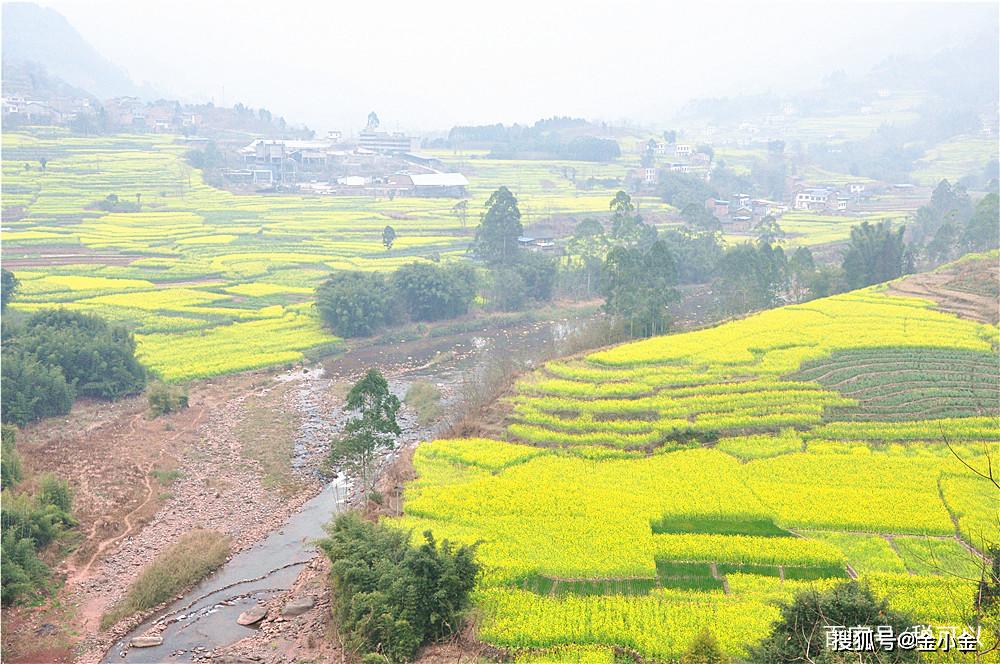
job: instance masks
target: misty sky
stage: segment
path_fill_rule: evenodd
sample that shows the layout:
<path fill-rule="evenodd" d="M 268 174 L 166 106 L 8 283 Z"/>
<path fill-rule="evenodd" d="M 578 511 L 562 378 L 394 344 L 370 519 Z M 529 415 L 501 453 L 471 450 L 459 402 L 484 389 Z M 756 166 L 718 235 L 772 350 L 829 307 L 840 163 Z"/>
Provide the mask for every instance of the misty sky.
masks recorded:
<path fill-rule="evenodd" d="M 570 115 L 618 122 L 624 118 L 661 125 L 678 105 L 693 97 L 730 95 L 768 89 L 781 93 L 810 87 L 836 68 L 859 74 L 890 54 L 932 51 L 958 44 L 978 33 L 997 30 L 998 4 L 751 3 L 507 0 L 503 2 L 448 1 L 372 2 L 273 0 L 36 0 L 63 13 L 87 40 L 140 83 L 148 82 L 175 98 L 264 106 L 294 122 L 303 122 L 316 129 L 357 132 L 369 110 L 377 110 L 386 129 L 443 130 L 455 124 L 530 122 L 551 115 Z"/>

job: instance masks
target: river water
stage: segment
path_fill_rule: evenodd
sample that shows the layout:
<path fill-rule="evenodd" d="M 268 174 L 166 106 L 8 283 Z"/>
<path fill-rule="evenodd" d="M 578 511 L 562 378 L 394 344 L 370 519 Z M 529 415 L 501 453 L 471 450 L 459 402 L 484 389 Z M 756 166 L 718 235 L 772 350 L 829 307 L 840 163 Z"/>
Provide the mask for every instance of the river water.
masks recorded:
<path fill-rule="evenodd" d="M 235 555 L 215 573 L 114 644 L 103 660 L 108 664 L 150 664 L 191 661 L 195 657 L 249 636 L 256 627 L 242 627 L 235 622 L 241 612 L 291 588 L 304 566 L 316 555 L 316 541 L 325 535 L 323 526 L 347 506 L 350 490 L 349 481 L 343 475 L 329 483 L 276 530 L 261 541 Z M 386 364 L 402 359 L 423 368 L 399 370 L 388 375 L 392 391 L 402 397 L 410 383 L 422 379 L 449 388 L 440 406 L 446 411 L 459 406 L 472 376 L 481 383 L 500 361 L 520 369 L 559 354 L 587 321 L 571 320 L 497 327 L 441 338 L 430 352 L 452 351 L 433 363 L 420 356 L 364 358 Z M 325 415 L 313 409 L 306 410 L 299 434 L 300 441 L 308 442 L 317 436 L 317 419 Z M 164 640 L 160 647 L 130 648 L 131 639 L 148 633 L 159 634 Z M 327 362 L 327 371 L 353 371 L 359 362 L 348 355 Z M 411 431 L 400 443 L 433 437 L 435 430 Z M 298 454 L 292 465 L 308 474 L 316 469 L 302 468 Z M 306 403 L 314 402 L 307 390 L 302 397 Z"/>

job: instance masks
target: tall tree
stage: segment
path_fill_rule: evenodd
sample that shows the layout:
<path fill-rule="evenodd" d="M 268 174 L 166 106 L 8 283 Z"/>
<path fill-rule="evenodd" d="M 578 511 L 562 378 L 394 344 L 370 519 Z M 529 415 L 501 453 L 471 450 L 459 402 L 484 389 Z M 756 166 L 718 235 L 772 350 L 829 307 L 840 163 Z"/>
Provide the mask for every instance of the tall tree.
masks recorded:
<path fill-rule="evenodd" d="M 778 223 L 776 218 L 771 215 L 766 215 L 756 226 L 757 238 L 759 242 L 769 244 L 774 244 L 781 241 L 786 235 Z"/>
<path fill-rule="evenodd" d="M 663 241 L 657 240 L 644 252 L 637 248 L 615 247 L 609 251 L 603 272 L 602 289 L 605 298 L 604 311 L 624 324 L 631 336 L 649 336 L 663 333 L 669 328 L 668 305 L 678 299 L 676 266 L 669 250 Z"/>
<path fill-rule="evenodd" d="M 979 251 L 1000 246 L 1000 210 L 998 206 L 1000 199 L 996 193 L 990 193 L 980 200 L 976 207 L 974 212 L 963 232 L 961 242 L 964 249 L 970 251 Z"/>
<path fill-rule="evenodd" d="M 585 275 L 586 293 L 588 297 L 592 292 L 592 288 L 599 280 L 602 266 L 610 246 L 602 225 L 595 219 L 586 219 L 577 225 L 567 247 L 569 253 L 574 256 L 578 256 L 583 264 L 583 268 Z"/>
<path fill-rule="evenodd" d="M 893 232 L 890 221 L 886 220 L 873 225 L 866 221 L 852 227 L 849 244 L 843 258 L 842 268 L 849 288 L 854 289 L 891 280 L 912 271 L 912 258 L 904 241 L 902 227 Z"/>
<path fill-rule="evenodd" d="M 400 407 L 400 400 L 390 392 L 387 380 L 378 370 L 373 368 L 353 386 L 347 396 L 345 408 L 358 414 L 347 422 L 343 435 L 333 441 L 329 458 L 331 463 L 343 466 L 359 477 L 366 500 L 372 483 L 377 454 L 380 450 L 393 448 L 401 430 L 396 420 L 396 415 Z"/>
<path fill-rule="evenodd" d="M 810 285 L 815 279 L 816 268 L 814 258 L 808 247 L 801 246 L 794 251 L 788 263 L 788 270 L 789 282 L 793 299 L 797 303 L 803 301 Z"/>
<path fill-rule="evenodd" d="M 477 229 L 474 241 L 474 252 L 489 265 L 509 265 L 516 261 L 519 252 L 518 239 L 523 233 L 520 210 L 516 199 L 506 186 L 502 186 L 490 196 L 485 205 L 486 210 Z"/>
<path fill-rule="evenodd" d="M 610 233 L 611 243 L 617 246 L 632 248 L 642 246 L 649 246 L 656 238 L 656 228 L 645 224 L 632 202 L 631 198 L 625 191 L 618 191 L 608 207 L 611 211 L 611 226 Z"/>
<path fill-rule="evenodd" d="M 390 250 L 397 236 L 395 230 L 391 225 L 387 225 L 383 230 L 382 235 L 382 242 L 387 252 Z"/>
<path fill-rule="evenodd" d="M 765 243 L 743 243 L 727 251 L 720 262 L 717 288 L 728 301 L 731 310 L 738 313 L 767 308 L 780 304 L 782 296 L 787 287 L 787 263 L 783 250 Z"/>
<path fill-rule="evenodd" d="M 1 275 L 0 278 L 0 309 L 5 310 L 7 305 L 13 298 L 19 286 L 19 281 L 12 272 L 2 267 L 0 270 Z"/>
<path fill-rule="evenodd" d="M 451 210 L 458 218 L 463 229 L 466 228 L 468 216 L 468 201 L 463 199 L 454 205 Z"/>

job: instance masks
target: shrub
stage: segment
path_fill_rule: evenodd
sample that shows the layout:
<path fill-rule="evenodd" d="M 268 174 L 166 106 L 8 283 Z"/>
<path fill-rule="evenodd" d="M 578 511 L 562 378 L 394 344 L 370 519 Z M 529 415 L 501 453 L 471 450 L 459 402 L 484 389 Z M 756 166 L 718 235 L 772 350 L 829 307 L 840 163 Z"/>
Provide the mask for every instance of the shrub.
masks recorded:
<path fill-rule="evenodd" d="M 0 488 L 13 488 L 22 477 L 21 460 L 16 448 L 16 428 L 10 425 L 2 425 L 2 448 L 0 448 Z"/>
<path fill-rule="evenodd" d="M 498 268 L 491 271 L 492 285 L 488 298 L 491 309 L 503 311 L 517 311 L 524 308 L 527 297 L 527 287 L 523 278 L 518 271 L 512 268 Z"/>
<path fill-rule="evenodd" d="M 722 651 L 716 639 L 709 629 L 704 628 L 693 641 L 688 650 L 680 660 L 681 664 L 728 664 L 733 660 Z"/>
<path fill-rule="evenodd" d="M 455 549 L 445 540 L 439 547 L 429 530 L 424 533 L 425 543 L 415 548 L 410 546 L 408 533 L 364 521 L 354 513 L 341 514 L 328 528 L 329 538 L 319 543 L 332 562 L 331 577 L 334 593 L 334 613 L 346 645 L 368 661 L 403 662 L 411 659 L 421 644 L 456 631 L 469 604 L 469 594 L 474 585 L 478 567 L 474 561 L 474 547 L 463 546 Z M 381 656 L 381 660 L 370 658 L 370 654 Z"/>
<path fill-rule="evenodd" d="M 167 385 L 161 382 L 155 382 L 148 390 L 148 401 L 151 413 L 155 417 L 178 411 L 188 407 L 188 397 L 186 389 L 180 386 Z"/>
<path fill-rule="evenodd" d="M 383 326 L 393 323 L 398 317 L 397 306 L 392 292 L 383 275 L 377 273 L 355 272 L 336 272 L 317 289 L 317 307 L 324 322 L 338 335 L 344 337 L 370 336 Z"/>
<path fill-rule="evenodd" d="M 110 324 L 101 317 L 62 309 L 39 311 L 26 322 L 24 334 L 16 337 L 19 346 L 32 354 L 43 364 L 60 368 L 68 384 L 73 385 L 78 394 L 107 399 L 114 399 L 139 392 L 145 387 L 146 378 L 145 371 L 135 356 L 136 343 L 133 337 L 124 326 Z"/>
<path fill-rule="evenodd" d="M 2 378 L 2 387 L 0 387 L 0 398 L 3 422 L 21 425 L 44 417 L 68 413 L 72 407 L 74 392 L 58 367 L 44 365 L 32 355 L 16 349 L 8 350 L 4 349 L 0 371 Z"/>
<path fill-rule="evenodd" d="M 799 593 L 791 604 L 783 608 L 780 619 L 773 625 L 772 633 L 751 651 L 750 661 L 765 663 L 800 662 L 804 661 L 833 662 L 833 654 L 825 649 L 826 626 L 891 625 L 896 635 L 909 628 L 915 623 L 908 616 L 889 608 L 887 601 L 877 599 L 869 589 L 855 581 L 849 581 L 822 592 L 812 589 Z M 896 649 L 885 654 L 885 662 L 918 661 L 919 652 Z"/>
<path fill-rule="evenodd" d="M 5 329 L 2 365 L 2 422 L 22 425 L 39 418 L 68 413 L 77 394 L 107 399 L 114 399 L 141 391 L 145 385 L 146 372 L 135 356 L 136 342 L 125 327 L 109 324 L 101 317 L 59 309 L 40 311 L 29 318 L 22 329 Z"/>
<path fill-rule="evenodd" d="M 474 269 L 470 265 L 458 264 L 442 267 L 426 263 L 413 263 L 399 268 L 392 276 L 392 284 L 412 321 L 432 321 L 457 317 L 467 312 L 476 291 L 476 277 Z"/>
<path fill-rule="evenodd" d="M 15 493 L 9 488 L 5 488 L 0 504 L 0 523 L 2 527 L 2 544 L 0 572 L 2 579 L 2 604 L 6 606 L 25 603 L 35 598 L 46 588 L 50 575 L 48 567 L 39 559 L 37 552 L 59 537 L 65 530 L 76 523 L 70 514 L 72 498 L 68 485 L 51 475 L 44 475 L 39 482 L 39 490 L 34 496 L 24 493 Z M 4 441 L 5 447 L 13 442 L 12 437 Z"/>

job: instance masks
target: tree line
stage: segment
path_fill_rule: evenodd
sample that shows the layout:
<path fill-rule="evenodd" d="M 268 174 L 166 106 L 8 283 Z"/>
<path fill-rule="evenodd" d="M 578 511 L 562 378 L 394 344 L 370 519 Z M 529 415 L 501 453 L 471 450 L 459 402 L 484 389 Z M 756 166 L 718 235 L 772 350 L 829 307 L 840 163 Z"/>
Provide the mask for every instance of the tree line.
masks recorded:
<path fill-rule="evenodd" d="M 551 301 L 555 288 L 557 265 L 554 259 L 523 249 L 518 240 L 522 234 L 521 215 L 516 199 L 506 187 L 501 187 L 487 201 L 471 250 L 486 269 L 480 269 L 468 262 L 461 261 L 439 264 L 432 262 L 416 262 L 402 266 L 390 275 L 376 272 L 346 271 L 333 273 L 316 291 L 316 305 L 323 321 L 334 333 L 344 337 L 370 336 L 382 329 L 407 322 L 429 322 L 456 318 L 467 313 L 477 299 L 488 309 L 498 311 L 518 311 L 533 303 Z M 383 244 L 389 248 L 396 233 L 388 227 L 383 233 Z"/>

